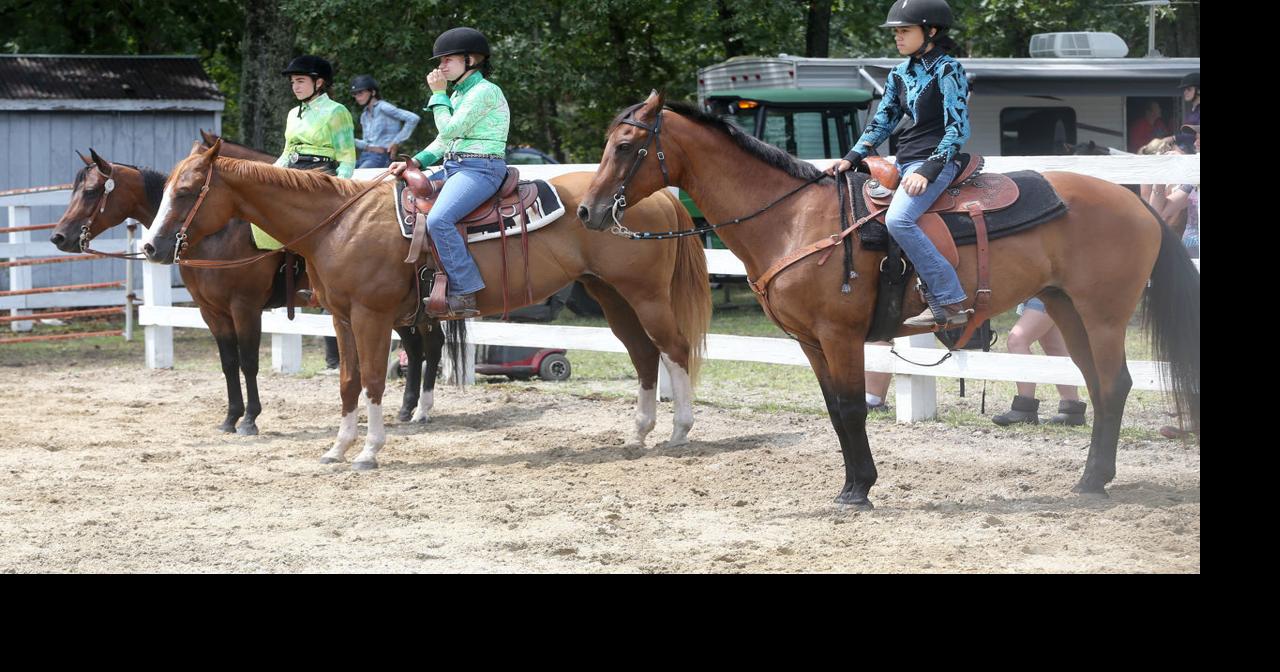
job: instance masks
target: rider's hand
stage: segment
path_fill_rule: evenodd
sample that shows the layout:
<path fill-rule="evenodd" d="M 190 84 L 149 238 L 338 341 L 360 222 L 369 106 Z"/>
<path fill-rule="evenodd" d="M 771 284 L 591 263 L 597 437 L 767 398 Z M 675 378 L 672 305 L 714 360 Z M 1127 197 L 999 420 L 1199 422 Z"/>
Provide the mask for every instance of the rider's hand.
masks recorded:
<path fill-rule="evenodd" d="M 440 68 L 436 68 L 427 75 L 426 81 L 433 93 L 444 93 L 447 86 L 447 79 Z"/>
<path fill-rule="evenodd" d="M 388 165 L 392 175 L 399 177 L 406 169 L 410 163 L 403 161 L 398 161 Z"/>
<path fill-rule="evenodd" d="M 826 174 L 833 176 L 837 175 L 839 173 L 844 172 L 852 168 L 853 164 L 849 161 L 842 159 L 829 166 L 826 170 Z"/>
<path fill-rule="evenodd" d="M 916 173 L 913 173 L 902 180 L 902 187 L 909 196 L 918 196 L 926 190 L 929 184 L 928 179 Z"/>
<path fill-rule="evenodd" d="M 394 158 L 397 154 L 399 149 L 399 144 L 392 144 L 387 148 L 387 152 L 389 156 Z"/>

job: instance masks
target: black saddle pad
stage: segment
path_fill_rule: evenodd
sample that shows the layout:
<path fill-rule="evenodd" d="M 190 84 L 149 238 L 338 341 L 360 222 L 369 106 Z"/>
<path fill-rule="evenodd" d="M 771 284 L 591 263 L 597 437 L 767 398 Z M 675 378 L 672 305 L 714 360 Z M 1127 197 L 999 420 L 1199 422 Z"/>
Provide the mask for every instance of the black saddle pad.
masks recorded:
<path fill-rule="evenodd" d="M 1019 198 L 1013 206 L 1003 210 L 987 213 L 985 217 L 988 228 L 989 239 L 993 240 L 1023 232 L 1066 213 L 1068 208 L 1053 188 L 1040 173 L 1033 171 L 1020 171 L 1007 174 L 1019 187 Z M 976 244 L 976 232 L 973 222 L 967 214 L 947 213 L 942 215 L 958 247 Z M 858 230 L 863 248 L 885 251 L 889 232 L 884 224 L 876 220 L 865 224 Z M 853 178 L 855 198 L 855 213 L 859 219 L 869 214 L 862 189 L 864 182 L 871 177 L 863 173 L 856 173 Z"/>

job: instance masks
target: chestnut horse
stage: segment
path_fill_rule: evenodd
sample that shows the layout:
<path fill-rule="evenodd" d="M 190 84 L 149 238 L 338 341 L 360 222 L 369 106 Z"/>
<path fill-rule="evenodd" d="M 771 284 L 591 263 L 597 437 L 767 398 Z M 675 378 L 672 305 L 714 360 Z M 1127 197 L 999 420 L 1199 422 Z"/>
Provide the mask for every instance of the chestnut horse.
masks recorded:
<path fill-rule="evenodd" d="M 352 465 L 357 470 L 377 468 L 376 455 L 386 440 L 381 408 L 387 361 L 389 329 L 419 316 L 419 299 L 412 266 L 403 263 L 409 244 L 397 227 L 390 180 L 375 184 L 221 158 L 219 142 L 207 151 L 196 151 L 177 166 L 166 185 L 162 205 L 142 244 L 152 262 L 174 263 L 178 235 L 184 227 L 188 248 L 193 250 L 234 216 L 249 219 L 308 258 L 309 276 L 322 304 L 332 313 L 341 353 L 342 420 L 336 441 L 321 462 L 340 462 L 357 437 L 357 402 L 362 389 L 367 397 L 369 426 L 365 446 Z M 525 287 L 520 240 L 489 240 L 469 247 L 489 285 L 476 296 L 481 314 L 491 315 L 503 312 L 502 263 L 509 258 L 507 300 L 512 306 L 525 305 L 528 293 L 538 302 L 578 279 L 602 306 L 611 328 L 627 349 L 640 377 L 635 439 L 641 443 L 655 425 L 658 358 L 665 360 L 673 381 L 675 419 L 670 444 L 683 444 L 692 425 L 692 388 L 710 315 L 710 295 L 703 251 L 696 240 L 639 248 L 588 232 L 567 216 L 529 234 L 530 287 Z M 692 220 L 670 192 L 636 205 L 635 225 L 657 229 L 692 228 Z M 575 208 L 592 175 L 580 172 L 551 179 L 566 207 Z M 457 335 L 466 323 L 457 323 L 450 331 Z M 316 227 L 341 210 L 331 224 Z"/>
<path fill-rule="evenodd" d="M 1125 359 L 1125 329 L 1146 289 L 1145 313 L 1157 358 L 1168 364 L 1174 400 L 1199 432 L 1200 276 L 1179 243 L 1150 208 L 1126 188 L 1091 176 L 1049 171 L 1043 175 L 1069 207 L 1066 214 L 1025 232 L 990 242 L 992 314 L 1006 311 L 1031 295 L 1040 297 L 1063 334 L 1072 358 L 1084 376 L 1096 413 L 1088 458 L 1076 492 L 1101 493 L 1116 474 L 1116 450 L 1124 406 L 1132 383 Z M 776 261 L 842 230 L 835 182 L 812 166 L 751 137 L 715 117 L 686 106 L 665 107 L 662 95 L 656 94 L 624 111 L 610 129 L 598 173 L 583 198 L 578 217 L 592 230 L 610 228 L 625 235 L 626 203 L 673 184 L 687 191 L 711 222 L 741 222 L 716 230 L 729 248 L 744 262 L 751 278 L 759 279 Z M 862 249 L 855 234 L 853 291 L 844 294 L 837 289 L 846 279 L 841 263 L 819 264 L 820 255 L 809 256 L 776 275 L 764 291 L 778 325 L 798 339 L 816 374 L 845 460 L 845 482 L 836 502 L 871 509 L 868 493 L 878 477 L 865 430 L 864 341 L 874 311 L 882 253 Z M 970 245 L 961 249 L 959 274 L 969 297 L 975 296 L 976 252 Z M 903 310 L 907 316 L 925 308 L 914 295 Z M 621 259 L 650 243 L 638 242 Z"/>

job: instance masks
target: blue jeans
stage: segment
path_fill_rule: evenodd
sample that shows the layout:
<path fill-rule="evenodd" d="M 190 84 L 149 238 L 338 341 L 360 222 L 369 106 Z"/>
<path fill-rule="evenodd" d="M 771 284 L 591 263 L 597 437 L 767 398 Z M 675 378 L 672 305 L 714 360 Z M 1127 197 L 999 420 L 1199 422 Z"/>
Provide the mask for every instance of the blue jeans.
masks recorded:
<path fill-rule="evenodd" d="M 390 155 L 385 153 L 380 154 L 372 152 L 361 151 L 359 154 L 356 168 L 365 168 L 384 169 L 390 166 Z"/>
<path fill-rule="evenodd" d="M 963 302 L 967 297 L 954 269 L 917 225 L 918 218 L 925 213 L 956 176 L 959 169 L 958 163 L 953 161 L 945 166 L 938 177 L 918 196 L 909 196 L 901 185 L 895 194 L 885 219 L 889 233 L 904 251 L 935 300 L 942 305 L 949 305 Z M 903 179 L 923 166 L 924 160 L 898 166 Z"/>
<path fill-rule="evenodd" d="M 500 159 L 469 159 L 446 161 L 443 166 L 446 179 L 435 204 L 427 217 L 428 229 L 439 253 L 444 270 L 450 279 L 449 294 L 454 296 L 474 293 L 486 288 L 478 268 L 467 249 L 465 241 L 455 227 L 458 222 L 496 194 L 506 174 L 506 162 Z"/>

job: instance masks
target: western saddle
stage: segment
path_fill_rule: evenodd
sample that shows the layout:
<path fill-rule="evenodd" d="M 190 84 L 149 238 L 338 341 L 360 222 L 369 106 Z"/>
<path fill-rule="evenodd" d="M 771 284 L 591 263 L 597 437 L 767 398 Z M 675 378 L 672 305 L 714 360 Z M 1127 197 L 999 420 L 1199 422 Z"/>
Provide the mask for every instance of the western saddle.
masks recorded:
<path fill-rule="evenodd" d="M 539 194 L 537 185 L 532 182 L 520 182 L 518 168 L 508 166 L 505 177 L 496 194 L 456 224 L 465 242 L 471 232 L 496 224 L 502 238 L 504 317 L 509 313 L 507 285 L 507 230 L 504 220 L 511 219 L 520 223 L 526 287 L 529 300 L 532 304 L 532 286 L 529 280 L 527 226 L 525 212 L 537 201 Z M 414 229 L 409 252 L 404 263 L 417 265 L 427 238 L 426 216 L 435 204 L 442 181 L 431 179 L 420 170 L 410 167 L 400 176 L 406 185 L 400 196 L 402 208 L 406 215 L 415 214 Z M 428 315 L 445 320 L 450 316 L 447 306 L 448 277 L 444 272 L 435 245 L 431 244 L 430 249 L 435 261 L 435 275 L 427 305 Z"/>

